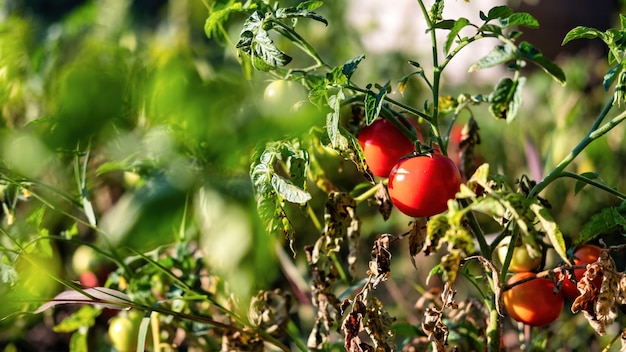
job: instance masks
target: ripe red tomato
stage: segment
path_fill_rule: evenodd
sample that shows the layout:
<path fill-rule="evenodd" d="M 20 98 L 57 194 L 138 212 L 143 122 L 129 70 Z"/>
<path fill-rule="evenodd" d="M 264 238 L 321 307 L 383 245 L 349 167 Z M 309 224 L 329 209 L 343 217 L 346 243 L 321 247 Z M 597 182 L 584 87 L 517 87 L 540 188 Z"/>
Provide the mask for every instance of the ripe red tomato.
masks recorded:
<path fill-rule="evenodd" d="M 564 303 L 563 295 L 559 292 L 554 295 L 554 282 L 545 278 L 537 278 L 530 281 L 515 286 L 503 293 L 505 309 L 514 320 L 533 326 L 543 326 L 549 324 L 557 319 L 563 309 Z M 513 275 L 508 281 L 509 284 L 513 283 L 533 275 L 531 272 L 521 272 Z"/>
<path fill-rule="evenodd" d="M 390 172 L 388 186 L 389 194 L 394 205 L 404 214 L 414 217 L 429 217 L 440 213 L 446 210 L 448 200 L 453 199 L 458 191 L 461 183 L 461 176 L 459 170 L 451 159 L 440 154 L 433 154 L 432 156 L 424 155 L 404 159 L 397 163 Z"/>
<path fill-rule="evenodd" d="M 389 121 L 384 119 L 374 121 L 371 125 L 365 127 L 359 132 L 358 139 L 360 145 L 363 150 L 367 165 L 375 176 L 382 177 L 388 177 L 391 170 L 401 157 L 408 155 L 415 150 L 414 143 Z M 417 127 L 413 120 L 410 120 Z"/>
<path fill-rule="evenodd" d="M 573 265 L 582 265 L 596 262 L 601 252 L 601 248 L 594 245 L 586 244 L 578 247 L 574 252 Z M 576 285 L 569 280 L 570 276 L 568 273 L 563 281 L 562 292 L 566 298 L 572 301 L 576 299 L 580 294 Z M 577 282 L 584 276 L 585 269 L 574 269 L 574 272 Z M 602 277 L 596 277 L 592 282 L 596 287 L 600 288 L 602 281 Z"/>

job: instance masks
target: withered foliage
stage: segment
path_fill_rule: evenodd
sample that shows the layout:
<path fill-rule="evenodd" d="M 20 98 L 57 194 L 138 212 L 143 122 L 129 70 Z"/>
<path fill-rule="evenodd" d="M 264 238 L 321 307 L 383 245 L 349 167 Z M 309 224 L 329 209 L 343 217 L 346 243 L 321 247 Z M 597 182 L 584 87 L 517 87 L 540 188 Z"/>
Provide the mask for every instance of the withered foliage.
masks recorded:
<path fill-rule="evenodd" d="M 282 337 L 289 320 L 289 313 L 292 303 L 292 296 L 288 293 L 283 293 L 278 289 L 271 291 L 259 291 L 251 300 L 248 312 L 248 318 L 250 322 L 259 329 L 264 331 L 275 337 Z"/>
<path fill-rule="evenodd" d="M 422 317 L 422 329 L 426 333 L 428 344 L 432 346 L 432 350 L 438 351 L 469 350 L 474 350 L 485 341 L 476 341 L 473 336 L 460 341 L 452 347 L 448 341 L 451 326 L 455 329 L 461 326 L 470 326 L 476 331 L 478 336 L 485 336 L 488 312 L 479 300 L 472 298 L 457 303 L 454 299 L 456 291 L 446 284 L 443 291 L 434 288 L 427 292 L 416 302 L 415 307 L 417 311 Z M 404 347 L 402 351 L 417 351 L 430 350 L 426 343 L 425 339 L 416 338 Z M 462 336 L 462 331 L 456 331 L 458 336 Z"/>
<path fill-rule="evenodd" d="M 381 183 L 375 195 L 375 200 L 379 207 L 379 212 L 383 217 L 385 221 L 389 219 L 391 212 L 393 208 L 393 204 L 389 195 L 387 187 L 384 187 Z"/>
<path fill-rule="evenodd" d="M 379 283 L 387 280 L 391 273 L 391 252 L 389 251 L 389 247 L 391 236 L 387 233 L 382 235 L 378 235 L 374 243 L 371 254 L 371 258 L 369 265 L 368 275 L 370 275 L 372 287 L 376 288 Z"/>
<path fill-rule="evenodd" d="M 326 203 L 326 210 L 324 216 L 324 228 L 320 237 L 313 246 L 304 247 L 311 276 L 311 286 L 312 302 L 317 310 L 314 326 L 309 336 L 308 347 L 314 349 L 322 349 L 327 340 L 333 325 L 337 319 L 340 306 L 340 302 L 332 291 L 332 286 L 340 276 L 337 267 L 329 257 L 340 251 L 344 238 L 347 237 L 351 243 L 350 254 L 352 266 L 356 260 L 358 248 L 356 244 L 360 236 L 359 231 L 359 222 L 355 214 L 356 201 L 346 193 L 338 192 L 331 192 Z"/>
<path fill-rule="evenodd" d="M 362 291 L 352 300 L 346 299 L 342 304 L 342 315 L 350 308 L 348 313 L 343 321 L 341 328 L 345 336 L 345 347 L 347 352 L 362 352 L 366 351 L 389 352 L 396 351 L 395 333 L 392 326 L 396 319 L 383 309 L 383 306 L 379 299 L 372 295 L 371 283 L 368 283 Z"/>
<path fill-rule="evenodd" d="M 233 329 L 225 331 L 222 337 L 221 352 L 234 352 L 241 351 L 260 352 L 264 351 L 264 342 L 254 331 L 238 330 Z"/>
<path fill-rule="evenodd" d="M 614 262 L 609 253 L 609 248 L 603 248 L 597 261 L 587 265 L 584 275 L 577 284 L 577 288 L 581 295 L 575 299 L 571 309 L 573 313 L 582 312 L 592 328 L 601 336 L 606 335 L 606 326 L 612 324 L 618 316 L 618 306 L 626 303 L 626 273 L 621 273 L 616 271 Z M 598 277 L 602 277 L 601 287 L 597 287 L 593 284 L 593 280 Z"/>
<path fill-rule="evenodd" d="M 420 253 L 424 246 L 426 239 L 427 233 L 425 219 L 419 218 L 409 224 L 409 252 L 411 261 L 414 267 L 417 268 L 415 260 L 415 256 Z"/>

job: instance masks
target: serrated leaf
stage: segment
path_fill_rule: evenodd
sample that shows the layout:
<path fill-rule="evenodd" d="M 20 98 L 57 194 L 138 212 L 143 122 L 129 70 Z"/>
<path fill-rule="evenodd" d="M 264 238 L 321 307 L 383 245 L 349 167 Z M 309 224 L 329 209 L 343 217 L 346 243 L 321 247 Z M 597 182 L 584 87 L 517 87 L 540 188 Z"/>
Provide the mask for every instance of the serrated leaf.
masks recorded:
<path fill-rule="evenodd" d="M 521 58 L 527 59 L 534 63 L 540 67 L 562 85 L 564 85 L 566 81 L 565 75 L 561 68 L 542 54 L 541 51 L 528 42 L 522 42 L 519 46 L 519 51 Z"/>
<path fill-rule="evenodd" d="M 342 67 L 341 73 L 348 78 L 348 81 L 350 79 L 352 75 L 356 70 L 358 65 L 361 61 L 365 59 L 365 55 L 361 55 L 345 63 Z"/>
<path fill-rule="evenodd" d="M 564 45 L 573 40 L 578 39 L 587 39 L 602 38 L 605 34 L 597 29 L 584 26 L 577 26 L 568 32 L 565 36 L 563 40 L 561 45 Z"/>
<path fill-rule="evenodd" d="M 462 29 L 470 24 L 469 20 L 465 18 L 459 18 L 458 20 L 454 21 L 453 25 L 450 27 L 450 32 L 447 37 L 444 49 L 446 54 L 447 53 L 448 53 L 458 34 Z"/>
<path fill-rule="evenodd" d="M 495 19 L 503 18 L 507 18 L 513 14 L 514 13 L 512 9 L 505 5 L 501 5 L 503 6 L 497 6 L 490 9 L 487 15 L 486 20 L 487 21 Z"/>
<path fill-rule="evenodd" d="M 549 211 L 538 203 L 530 204 L 530 208 L 536 216 L 545 232 L 550 242 L 557 253 L 566 263 L 569 263 L 568 256 L 567 256 L 565 243 L 562 232 L 560 230 Z"/>
<path fill-rule="evenodd" d="M 578 236 L 574 242 L 577 245 L 589 242 L 597 237 L 598 235 L 611 232 L 619 228 L 626 229 L 626 220 L 615 207 L 609 207 L 604 209 L 599 213 L 593 215 L 583 226 Z"/>
<path fill-rule="evenodd" d="M 328 104 L 332 111 L 326 115 L 326 127 L 329 139 L 332 147 L 336 149 L 345 149 L 347 146 L 347 141 L 345 141 L 345 137 L 342 136 L 339 131 L 339 126 L 341 103 L 345 98 L 344 91 L 340 89 L 338 93 L 329 97 Z"/>
<path fill-rule="evenodd" d="M 595 180 L 599 178 L 599 174 L 596 172 L 586 172 L 579 175 L 581 176 L 591 180 Z M 575 194 L 578 194 L 587 184 L 588 183 L 578 180 L 575 185 Z"/>
<path fill-rule="evenodd" d="M 379 93 L 375 95 L 371 92 L 368 92 L 365 96 L 365 104 L 366 124 L 368 125 L 372 124 L 374 120 L 378 117 L 382 108 L 382 103 L 389 87 L 390 81 L 387 81 L 384 86 L 380 89 Z"/>
<path fill-rule="evenodd" d="M 539 28 L 539 23 L 537 19 L 528 13 L 514 13 L 509 16 L 505 18 L 500 18 L 499 20 L 500 24 L 504 27 L 518 26 L 522 26 L 530 28 Z"/>
<path fill-rule="evenodd" d="M 471 72 L 486 68 L 492 67 L 498 65 L 505 63 L 516 58 L 516 48 L 512 45 L 508 43 L 504 43 L 506 44 L 496 46 L 492 51 L 475 63 L 471 65 L 468 71 Z"/>
<path fill-rule="evenodd" d="M 305 203 L 311 199 L 311 195 L 306 191 L 298 187 L 293 184 L 288 180 L 276 174 L 272 174 L 271 178 L 271 182 L 272 186 L 278 195 L 288 201 L 292 203 Z"/>
<path fill-rule="evenodd" d="M 521 77 L 516 81 L 514 81 L 509 78 L 505 78 L 500 81 L 493 92 L 490 95 L 488 99 L 490 104 L 489 109 L 490 113 L 495 117 L 499 119 L 506 119 L 507 122 L 511 122 L 516 116 L 518 111 L 522 104 L 522 95 L 521 89 L 525 82 L 525 77 Z"/>

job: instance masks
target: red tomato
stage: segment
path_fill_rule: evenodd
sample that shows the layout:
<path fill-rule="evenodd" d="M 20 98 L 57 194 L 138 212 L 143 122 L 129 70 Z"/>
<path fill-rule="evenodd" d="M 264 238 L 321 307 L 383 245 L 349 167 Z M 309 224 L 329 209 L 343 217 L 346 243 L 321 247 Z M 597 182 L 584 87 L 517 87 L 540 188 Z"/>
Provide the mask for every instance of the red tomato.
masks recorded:
<path fill-rule="evenodd" d="M 461 182 L 460 172 L 452 160 L 440 154 L 434 154 L 431 156 L 423 155 L 401 160 L 390 172 L 388 186 L 389 194 L 394 205 L 404 214 L 414 217 L 429 217 L 441 213 L 447 209 L 447 201 L 454 198 L 459 189 Z"/>
<path fill-rule="evenodd" d="M 594 245 L 585 244 L 578 247 L 574 252 L 573 265 L 579 265 L 590 264 L 596 262 L 601 252 L 601 248 Z M 572 301 L 576 299 L 580 294 L 576 285 L 570 281 L 570 276 L 568 273 L 563 281 L 562 292 L 566 298 Z M 574 272 L 577 283 L 584 275 L 585 269 L 574 269 Z M 602 277 L 597 277 L 591 282 L 598 288 L 600 288 L 602 281 Z"/>
<path fill-rule="evenodd" d="M 545 278 L 537 278 L 530 281 L 515 286 L 504 292 L 503 296 L 505 308 L 509 314 L 514 320 L 533 326 L 543 326 L 551 323 L 557 319 L 563 309 L 564 303 L 563 295 L 559 292 L 554 295 L 554 282 Z M 521 272 L 513 275 L 508 281 L 509 285 L 535 274 L 530 272 Z"/>
<path fill-rule="evenodd" d="M 371 125 L 362 128 L 358 136 L 358 140 L 360 145 L 363 150 L 367 165 L 375 176 L 382 177 L 388 177 L 391 170 L 401 157 L 408 155 L 415 150 L 414 143 L 390 122 L 387 120 L 382 119 L 374 121 Z M 414 125 L 417 130 L 417 125 L 411 120 Z"/>

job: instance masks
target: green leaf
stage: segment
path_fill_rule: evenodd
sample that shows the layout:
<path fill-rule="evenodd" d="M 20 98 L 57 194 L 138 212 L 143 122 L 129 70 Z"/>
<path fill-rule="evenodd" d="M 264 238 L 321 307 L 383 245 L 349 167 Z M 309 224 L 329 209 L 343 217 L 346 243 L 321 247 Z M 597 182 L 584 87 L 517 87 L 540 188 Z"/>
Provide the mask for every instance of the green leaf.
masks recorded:
<path fill-rule="evenodd" d="M 369 125 L 378 117 L 382 108 L 382 103 L 387 92 L 390 82 L 391 81 L 387 81 L 383 87 L 381 87 L 378 94 L 374 95 L 373 92 L 368 92 L 365 96 L 365 104 L 366 124 Z"/>
<path fill-rule="evenodd" d="M 608 91 L 613 83 L 617 79 L 618 75 L 622 70 L 622 65 L 616 65 L 612 67 L 611 67 L 605 75 L 604 74 L 603 81 L 603 85 L 604 89 Z"/>
<path fill-rule="evenodd" d="M 87 328 L 91 327 L 95 324 L 95 320 L 100 314 L 102 310 L 90 305 L 83 306 L 77 311 L 53 327 L 53 331 L 57 333 L 67 333 L 76 331 L 82 328 Z"/>
<path fill-rule="evenodd" d="M 332 147 L 336 149 L 343 149 L 347 148 L 347 142 L 343 136 L 339 132 L 339 126 L 341 103 L 345 98 L 344 91 L 340 89 L 338 93 L 329 97 L 328 104 L 332 111 L 328 113 L 326 119 L 327 131 L 330 142 Z"/>
<path fill-rule="evenodd" d="M 429 15 L 431 19 L 431 21 L 436 23 L 442 19 L 443 9 L 444 11 L 444 5 L 445 1 L 443 0 L 435 0 L 430 10 Z"/>
<path fill-rule="evenodd" d="M 302 2 L 296 6 L 299 9 L 313 11 L 322 6 L 323 6 L 324 2 L 319 0 L 310 0 Z"/>
<path fill-rule="evenodd" d="M 271 183 L 277 194 L 286 200 L 292 203 L 305 203 L 311 199 L 311 195 L 306 191 L 299 187 L 294 185 L 288 180 L 276 174 L 272 174 L 271 179 Z"/>
<path fill-rule="evenodd" d="M 596 172 L 586 172 L 579 175 L 591 180 L 596 180 L 599 178 L 599 174 Z M 575 194 L 578 194 L 587 184 L 588 183 L 578 180 L 575 185 Z"/>
<path fill-rule="evenodd" d="M 522 88 L 525 82 L 525 77 L 519 77 L 518 81 L 514 81 L 509 78 L 502 79 L 488 98 L 489 104 L 489 110 L 492 115 L 493 116 L 499 119 L 506 119 L 509 123 L 515 118 L 522 104 Z"/>
<path fill-rule="evenodd" d="M 562 85 L 564 85 L 566 81 L 565 75 L 561 68 L 553 62 L 547 58 L 535 47 L 531 44 L 527 42 L 522 42 L 519 46 L 519 52 L 522 58 L 527 59 L 534 63 L 540 67 Z"/>
<path fill-rule="evenodd" d="M 469 72 L 473 72 L 482 69 L 491 67 L 505 63 L 516 58 L 516 47 L 508 43 L 504 43 L 506 44 L 496 46 L 491 52 L 469 67 Z"/>
<path fill-rule="evenodd" d="M 445 53 L 448 53 L 458 34 L 462 29 L 470 24 L 469 20 L 465 18 L 459 18 L 458 20 L 454 21 L 453 25 L 450 28 L 450 32 L 447 37 L 446 42 L 444 47 Z"/>
<path fill-rule="evenodd" d="M 505 5 L 501 5 L 503 6 L 497 6 L 489 10 L 488 15 L 487 13 L 486 21 L 489 21 L 495 19 L 503 18 L 507 18 L 513 14 L 513 10 L 509 7 Z"/>
<path fill-rule="evenodd" d="M 271 24 L 260 11 L 255 11 L 245 22 L 236 47 L 241 52 L 249 56 L 252 64 L 257 70 L 267 71 L 273 68 L 282 67 L 288 64 L 293 59 L 277 48 L 273 41 L 264 27 Z"/>
<path fill-rule="evenodd" d="M 500 18 L 499 20 L 500 24 L 504 27 L 518 26 L 522 26 L 532 28 L 539 28 L 539 23 L 537 19 L 528 13 L 514 13 L 509 16 L 505 18 Z"/>
<path fill-rule="evenodd" d="M 204 29 L 205 33 L 208 38 L 217 37 L 221 35 L 220 31 L 223 25 L 223 23 L 227 21 L 231 13 L 236 12 L 242 11 L 242 3 L 230 1 L 230 3 L 224 7 L 218 10 L 211 9 L 209 16 L 205 22 Z"/>
<path fill-rule="evenodd" d="M 365 55 L 361 55 L 347 62 L 342 66 L 342 71 L 341 69 L 342 74 L 348 78 L 349 81 L 352 75 L 356 70 L 358 65 L 361 61 L 365 59 Z"/>
<path fill-rule="evenodd" d="M 564 45 L 573 40 L 578 39 L 586 39 L 603 38 L 604 34 L 600 31 L 594 28 L 587 27 L 583 26 L 578 26 L 569 31 L 565 36 L 563 40 L 561 45 Z"/>
<path fill-rule="evenodd" d="M 530 208 L 536 216 L 549 239 L 553 247 L 559 256 L 566 262 L 568 262 L 565 243 L 563 235 L 558 226 L 547 209 L 538 203 L 535 203 L 530 206 Z"/>
<path fill-rule="evenodd" d="M 575 245 L 586 243 L 596 238 L 598 235 L 611 232 L 621 228 L 622 232 L 626 227 L 626 220 L 620 212 L 614 207 L 609 207 L 604 209 L 599 213 L 593 215 L 583 226 L 578 236 L 574 242 Z"/>
<path fill-rule="evenodd" d="M 89 350 L 88 343 L 88 330 L 78 330 L 72 334 L 69 344 L 69 352 L 83 352 Z"/>
<path fill-rule="evenodd" d="M 440 29 L 447 29 L 447 30 L 451 29 L 454 25 L 456 21 L 448 19 L 449 20 L 443 20 L 438 22 L 434 24 L 433 28 Z"/>

